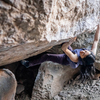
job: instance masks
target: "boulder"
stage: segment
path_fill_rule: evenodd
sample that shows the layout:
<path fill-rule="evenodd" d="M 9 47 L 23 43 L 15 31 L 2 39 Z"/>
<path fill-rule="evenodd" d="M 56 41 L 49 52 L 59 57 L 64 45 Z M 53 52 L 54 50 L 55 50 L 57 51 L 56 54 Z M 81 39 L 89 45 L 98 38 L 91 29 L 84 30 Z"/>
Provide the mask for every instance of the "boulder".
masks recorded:
<path fill-rule="evenodd" d="M 98 0 L 49 0 L 0 0 L 0 66 L 8 64 L 14 62 L 36 55 L 49 49 L 53 46 L 61 43 L 67 41 L 69 39 L 85 32 L 90 32 L 94 30 L 99 21 L 100 7 L 100 1 Z"/>
<path fill-rule="evenodd" d="M 15 78 L 15 76 L 10 70 L 6 69 L 0 69 L 0 100 L 15 100 L 15 96 L 17 84 L 17 82 Z"/>
<path fill-rule="evenodd" d="M 46 62 L 42 63 L 39 69 L 34 85 L 33 90 L 32 96 L 31 100 L 46 100 L 50 99 L 56 95 L 63 89 L 64 85 L 66 85 L 66 84 L 75 74 L 79 72 L 79 68 L 75 69 L 74 69 L 69 66 L 63 66 L 59 64 L 48 61 L 49 62 Z"/>

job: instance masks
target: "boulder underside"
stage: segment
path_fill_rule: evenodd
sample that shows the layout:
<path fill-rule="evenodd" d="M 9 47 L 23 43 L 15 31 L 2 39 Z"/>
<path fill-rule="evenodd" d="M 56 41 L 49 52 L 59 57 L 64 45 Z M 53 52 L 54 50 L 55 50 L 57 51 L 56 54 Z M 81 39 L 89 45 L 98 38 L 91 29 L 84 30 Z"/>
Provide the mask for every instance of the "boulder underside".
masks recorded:
<path fill-rule="evenodd" d="M 8 64 L 14 62 L 36 55 L 49 49 L 53 46 L 61 43 L 67 41 L 71 38 L 83 33 L 88 32 L 95 30 L 96 26 L 97 25 L 99 21 L 98 16 L 99 18 L 100 8 L 100 1 L 98 0 L 66 0 L 18 0 L 0 0 L 0 66 Z"/>

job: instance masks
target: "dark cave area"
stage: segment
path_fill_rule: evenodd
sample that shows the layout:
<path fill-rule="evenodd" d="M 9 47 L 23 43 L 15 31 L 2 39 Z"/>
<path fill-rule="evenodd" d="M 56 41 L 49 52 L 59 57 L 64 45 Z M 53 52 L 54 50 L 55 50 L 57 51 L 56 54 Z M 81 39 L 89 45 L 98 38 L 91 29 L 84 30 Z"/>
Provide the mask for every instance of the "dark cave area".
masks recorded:
<path fill-rule="evenodd" d="M 25 94 L 27 94 L 30 98 L 32 94 L 32 90 L 33 88 L 34 82 L 36 78 L 38 71 L 40 65 L 34 66 L 35 67 L 25 68 L 26 67 L 20 64 L 20 66 L 18 66 L 17 70 L 16 68 L 15 76 L 17 80 L 18 84 L 18 85 L 22 85 L 26 88 L 24 90 Z M 19 73 L 20 73 L 20 74 L 19 75 Z"/>
<path fill-rule="evenodd" d="M 34 85 L 34 82 L 36 78 L 38 71 L 38 70 L 40 66 L 40 65 L 35 66 L 33 67 L 27 68 L 21 64 L 21 61 L 19 61 L 8 65 L 2 66 L 0 68 L 6 68 L 13 72 L 15 76 L 17 81 L 17 85 L 16 98 L 21 98 L 19 97 L 23 94 L 28 95 L 31 99 L 32 94 L 32 90 Z"/>

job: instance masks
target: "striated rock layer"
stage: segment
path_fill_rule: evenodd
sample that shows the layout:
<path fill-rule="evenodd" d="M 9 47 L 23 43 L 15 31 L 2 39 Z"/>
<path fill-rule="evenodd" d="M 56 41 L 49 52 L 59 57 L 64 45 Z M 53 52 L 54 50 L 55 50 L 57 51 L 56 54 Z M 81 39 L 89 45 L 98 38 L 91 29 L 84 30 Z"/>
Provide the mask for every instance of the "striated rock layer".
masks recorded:
<path fill-rule="evenodd" d="M 47 50 L 53 46 L 61 43 L 68 40 L 70 38 L 82 33 L 86 32 L 90 32 L 94 30 L 99 21 L 98 16 L 99 18 L 100 8 L 100 0 L 0 0 L 0 65 L 4 65 L 7 64 L 24 59 L 38 54 Z"/>

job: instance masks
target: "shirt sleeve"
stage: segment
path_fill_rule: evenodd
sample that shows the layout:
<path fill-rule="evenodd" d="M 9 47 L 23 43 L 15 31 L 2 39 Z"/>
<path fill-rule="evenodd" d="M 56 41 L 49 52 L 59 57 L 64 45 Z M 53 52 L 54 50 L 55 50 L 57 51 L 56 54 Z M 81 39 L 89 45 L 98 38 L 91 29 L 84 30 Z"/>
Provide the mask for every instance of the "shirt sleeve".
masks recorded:
<path fill-rule="evenodd" d="M 79 66 L 79 62 L 77 62 L 77 63 L 70 60 L 70 62 L 69 62 L 71 67 L 73 68 L 77 68 Z"/>
<path fill-rule="evenodd" d="M 77 68 L 79 65 L 79 61 L 80 63 L 79 59 L 80 53 L 79 55 L 79 50 L 76 49 L 76 50 L 71 51 L 75 54 L 77 54 L 78 58 L 78 62 L 77 63 L 70 60 L 70 58 L 68 58 L 69 63 L 72 68 Z"/>

